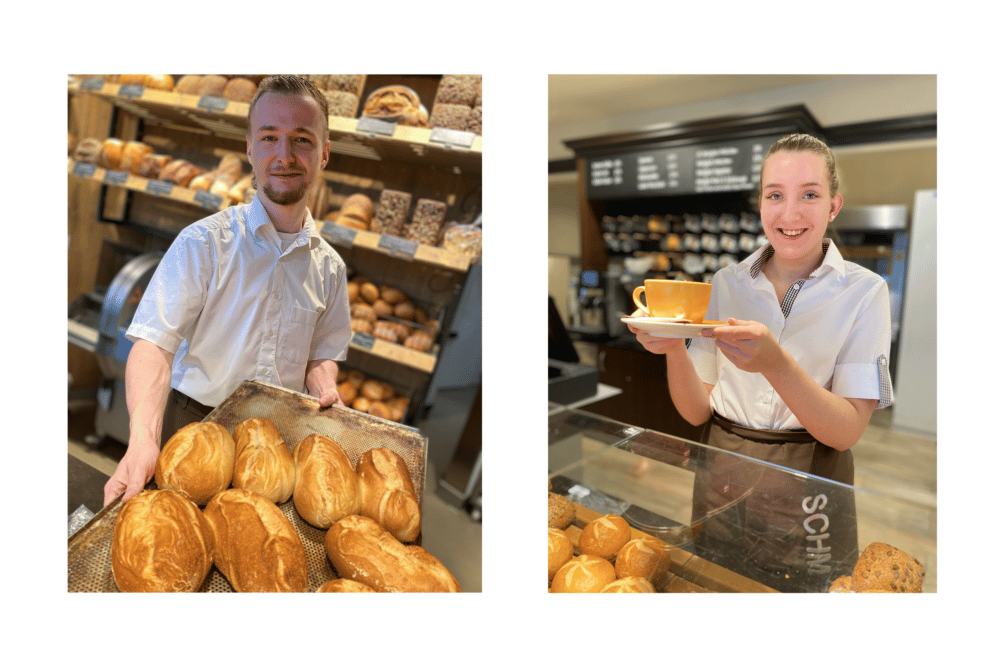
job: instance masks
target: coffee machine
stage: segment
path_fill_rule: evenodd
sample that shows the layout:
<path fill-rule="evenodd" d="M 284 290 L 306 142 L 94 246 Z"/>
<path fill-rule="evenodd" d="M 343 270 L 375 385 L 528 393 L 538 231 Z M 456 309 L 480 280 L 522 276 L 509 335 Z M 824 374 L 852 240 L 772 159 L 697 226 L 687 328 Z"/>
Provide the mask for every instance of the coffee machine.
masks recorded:
<path fill-rule="evenodd" d="M 630 314 L 634 309 L 624 302 L 622 283 L 623 272 L 620 267 L 610 266 L 607 271 L 584 269 L 571 279 L 569 292 L 570 320 L 566 328 L 573 337 L 579 340 L 599 341 L 617 337 L 626 331 L 626 326 L 621 320 L 621 316 Z"/>

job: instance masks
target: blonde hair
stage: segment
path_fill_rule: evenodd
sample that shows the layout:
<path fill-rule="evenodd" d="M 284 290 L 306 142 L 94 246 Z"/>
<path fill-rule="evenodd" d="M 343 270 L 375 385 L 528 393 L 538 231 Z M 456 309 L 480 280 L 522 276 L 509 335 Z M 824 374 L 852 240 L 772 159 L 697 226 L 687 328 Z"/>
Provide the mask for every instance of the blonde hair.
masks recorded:
<path fill-rule="evenodd" d="M 810 135 L 802 134 L 791 134 L 783 137 L 772 145 L 765 156 L 762 166 L 771 155 L 780 151 L 791 152 L 807 152 L 816 154 L 824 159 L 827 169 L 830 186 L 830 196 L 832 197 L 838 194 L 839 188 L 839 181 L 836 169 L 835 159 L 831 150 L 824 142 Z M 763 178 L 763 165 L 761 171 L 761 178 Z M 758 187 L 763 188 L 762 180 Z"/>

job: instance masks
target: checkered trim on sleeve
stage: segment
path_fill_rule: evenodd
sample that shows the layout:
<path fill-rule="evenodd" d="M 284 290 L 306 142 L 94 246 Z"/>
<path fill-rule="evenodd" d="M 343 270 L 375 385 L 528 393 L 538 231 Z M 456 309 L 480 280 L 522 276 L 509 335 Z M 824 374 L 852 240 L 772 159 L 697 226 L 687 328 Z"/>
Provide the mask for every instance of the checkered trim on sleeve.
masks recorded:
<path fill-rule="evenodd" d="M 885 354 L 879 356 L 877 360 L 879 383 L 879 401 L 876 409 L 881 409 L 887 407 L 893 403 L 893 397 L 888 360 Z"/>

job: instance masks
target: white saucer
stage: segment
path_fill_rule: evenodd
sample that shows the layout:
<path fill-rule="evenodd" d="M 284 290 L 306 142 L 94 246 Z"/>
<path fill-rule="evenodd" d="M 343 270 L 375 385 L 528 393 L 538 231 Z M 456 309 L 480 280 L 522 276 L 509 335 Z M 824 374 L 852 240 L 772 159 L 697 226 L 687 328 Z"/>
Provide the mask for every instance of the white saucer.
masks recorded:
<path fill-rule="evenodd" d="M 626 324 L 655 336 L 669 338 L 692 338 L 699 337 L 702 329 L 725 325 L 727 322 L 715 321 L 706 321 L 693 323 L 689 320 L 668 318 L 642 317 L 624 317 L 620 319 Z"/>

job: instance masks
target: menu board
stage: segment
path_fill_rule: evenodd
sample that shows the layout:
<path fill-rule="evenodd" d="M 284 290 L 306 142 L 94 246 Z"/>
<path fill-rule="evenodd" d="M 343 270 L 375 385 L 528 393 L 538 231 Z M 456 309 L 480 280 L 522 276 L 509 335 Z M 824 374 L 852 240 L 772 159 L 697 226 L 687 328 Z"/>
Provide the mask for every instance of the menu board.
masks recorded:
<path fill-rule="evenodd" d="M 589 199 L 607 199 L 623 197 L 681 195 L 718 192 L 748 191 L 756 187 L 763 158 L 771 144 L 779 139 L 781 135 L 708 144 L 645 150 L 591 159 L 587 161 L 587 193 Z"/>

